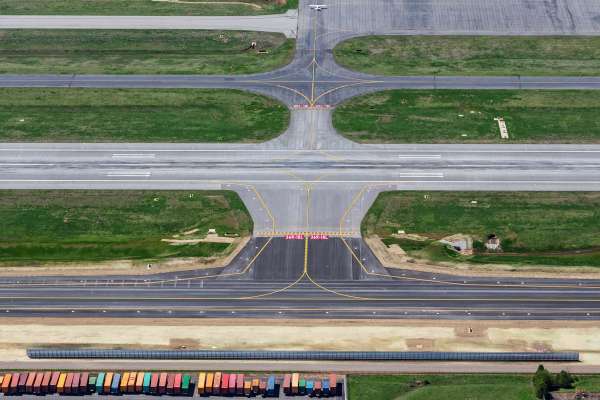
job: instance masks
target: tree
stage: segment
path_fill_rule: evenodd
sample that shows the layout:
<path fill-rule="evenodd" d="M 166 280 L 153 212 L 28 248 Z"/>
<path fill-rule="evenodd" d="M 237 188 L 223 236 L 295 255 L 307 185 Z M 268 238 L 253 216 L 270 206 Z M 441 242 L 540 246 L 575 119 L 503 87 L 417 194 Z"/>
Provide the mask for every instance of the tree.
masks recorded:
<path fill-rule="evenodd" d="M 547 399 L 554 385 L 553 379 L 551 374 L 542 366 L 544 365 L 539 365 L 537 370 L 533 377 L 532 381 L 534 388 L 535 396 L 539 399 Z"/>
<path fill-rule="evenodd" d="M 558 373 L 555 379 L 555 385 L 559 388 L 563 388 L 567 389 L 572 388 L 575 381 L 574 377 L 568 372 L 563 370 L 561 370 L 559 374 Z"/>

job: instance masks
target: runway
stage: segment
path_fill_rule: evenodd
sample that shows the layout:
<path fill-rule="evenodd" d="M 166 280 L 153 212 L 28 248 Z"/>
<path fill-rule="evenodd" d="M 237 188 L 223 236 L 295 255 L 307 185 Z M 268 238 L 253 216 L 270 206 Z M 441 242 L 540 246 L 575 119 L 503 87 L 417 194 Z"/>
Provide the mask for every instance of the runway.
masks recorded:
<path fill-rule="evenodd" d="M 543 319 L 600 319 L 600 280 L 475 278 L 415 272 L 407 265 L 388 270 L 381 265 L 360 237 L 360 222 L 379 192 L 386 190 L 552 190 L 577 191 L 600 190 L 600 145 L 360 145 L 338 136 L 331 124 L 331 108 L 347 98 L 372 91 L 400 88 L 600 89 L 600 77 L 377 77 L 349 71 L 336 65 L 330 51 L 337 42 L 353 36 L 376 33 L 443 33 L 447 32 L 507 34 L 600 34 L 600 4 L 594 1 L 533 2 L 527 10 L 511 2 L 467 1 L 432 1 L 428 2 L 382 1 L 332 1 L 324 12 L 310 11 L 307 0 L 301 1 L 298 19 L 296 58 L 286 68 L 262 74 L 231 76 L 112 76 L 0 75 L 0 87 L 238 88 L 268 95 L 285 102 L 292 110 L 291 125 L 282 136 L 263 144 L 6 143 L 0 144 L 0 188 L 173 189 L 228 189 L 237 191 L 253 216 L 255 237 L 227 268 L 137 277 L 125 276 L 0 278 L 0 312 L 10 316 L 253 318 L 316 318 Z M 284 238 L 295 233 L 300 239 Z"/>

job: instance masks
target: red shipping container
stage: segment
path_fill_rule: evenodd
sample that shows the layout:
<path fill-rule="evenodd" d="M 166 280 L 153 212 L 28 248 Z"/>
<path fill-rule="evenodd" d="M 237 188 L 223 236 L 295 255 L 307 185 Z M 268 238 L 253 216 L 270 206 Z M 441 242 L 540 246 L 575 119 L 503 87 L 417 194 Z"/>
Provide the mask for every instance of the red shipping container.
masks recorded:
<path fill-rule="evenodd" d="M 152 373 L 151 377 L 150 392 L 154 394 L 157 393 L 158 389 L 159 375 L 158 373 Z"/>
<path fill-rule="evenodd" d="M 79 392 L 80 380 L 81 374 L 79 373 L 74 373 L 73 375 L 73 379 L 71 385 L 71 393 L 74 394 L 78 394 Z"/>
<path fill-rule="evenodd" d="M 24 393 L 32 394 L 33 392 L 33 388 L 35 379 L 37 374 L 34 372 L 28 372 L 24 390 L 22 389 L 20 383 L 19 385 L 19 389 L 21 393 L 26 392 Z"/>
<path fill-rule="evenodd" d="M 337 378 L 336 374 L 329 374 L 330 396 L 331 395 L 337 395 Z"/>
<path fill-rule="evenodd" d="M 49 393 L 49 388 L 51 380 L 52 374 L 52 372 L 48 371 L 44 373 L 41 385 L 41 392 L 39 393 L 44 394 Z"/>
<path fill-rule="evenodd" d="M 171 394 L 173 393 L 174 383 L 174 374 L 168 374 L 167 377 L 167 386 L 166 390 L 167 394 Z"/>
<path fill-rule="evenodd" d="M 48 391 L 50 393 L 56 393 L 57 389 L 57 386 L 60 375 L 60 372 L 53 372 L 51 377 L 49 386 Z"/>
<path fill-rule="evenodd" d="M 12 393 L 17 393 L 17 392 L 21 393 L 25 392 L 26 386 L 26 382 L 28 378 L 29 373 L 26 372 L 24 373 L 17 374 L 16 385 L 16 387 L 14 387 L 14 392 Z M 13 374 L 13 380 L 15 380 L 15 376 Z M 10 387 L 13 387 L 12 383 Z"/>
<path fill-rule="evenodd" d="M 221 393 L 223 394 L 227 394 L 229 391 L 229 378 L 230 374 L 224 373 L 223 372 L 221 379 Z"/>
<path fill-rule="evenodd" d="M 235 394 L 236 392 L 236 374 L 230 374 L 229 379 L 229 394 Z"/>
<path fill-rule="evenodd" d="M 17 393 L 19 384 L 20 377 L 22 374 L 17 373 L 13 373 L 11 380 L 10 386 L 9 393 L 13 394 Z"/>
<path fill-rule="evenodd" d="M 245 394 L 244 393 L 244 374 L 237 374 L 237 383 L 236 394 L 241 395 Z"/>
<path fill-rule="evenodd" d="M 283 386 L 283 390 L 284 394 L 289 395 L 291 394 L 291 374 L 285 374 L 284 377 Z"/>
<path fill-rule="evenodd" d="M 182 378 L 182 374 L 181 373 L 177 373 L 174 377 L 173 392 L 175 394 L 179 394 L 181 391 Z"/>
<path fill-rule="evenodd" d="M 73 373 L 67 373 L 67 374 L 64 387 L 64 393 L 69 394 L 71 393 L 71 388 L 73 380 Z"/>
<path fill-rule="evenodd" d="M 33 388 L 33 393 L 36 394 L 40 394 L 41 392 L 42 381 L 44 377 L 44 373 L 42 372 L 38 372 L 34 381 Z"/>
<path fill-rule="evenodd" d="M 166 373 L 161 373 L 160 375 L 158 387 L 158 392 L 159 394 L 163 394 L 166 393 L 167 383 L 168 378 L 168 374 Z"/>
<path fill-rule="evenodd" d="M 79 393 L 82 394 L 86 394 L 88 393 L 88 389 L 89 373 L 87 372 L 85 372 L 81 374 L 79 386 Z"/>

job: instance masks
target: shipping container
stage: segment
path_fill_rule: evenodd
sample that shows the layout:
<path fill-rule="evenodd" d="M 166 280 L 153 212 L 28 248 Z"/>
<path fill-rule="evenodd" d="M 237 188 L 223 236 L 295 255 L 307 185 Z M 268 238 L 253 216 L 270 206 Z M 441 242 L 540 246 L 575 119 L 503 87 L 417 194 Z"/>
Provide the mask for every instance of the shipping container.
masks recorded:
<path fill-rule="evenodd" d="M 79 390 L 81 373 L 73 373 L 73 377 L 72 379 L 70 393 L 73 394 L 78 394 Z"/>
<path fill-rule="evenodd" d="M 252 378 L 252 391 L 254 394 L 258 394 L 259 392 L 259 388 L 260 382 L 258 378 L 254 378 L 253 380 Z"/>
<path fill-rule="evenodd" d="M 150 388 L 152 376 L 152 373 L 148 372 L 144 373 L 144 374 L 142 386 L 142 392 L 145 394 L 149 394 L 150 392 Z"/>
<path fill-rule="evenodd" d="M 174 380 L 175 375 L 171 373 L 170 373 L 168 374 L 167 375 L 167 380 L 166 393 L 169 394 L 173 394 Z"/>
<path fill-rule="evenodd" d="M 286 374 L 284 375 L 283 386 L 283 390 L 284 394 L 289 395 L 291 394 L 291 374 Z"/>
<path fill-rule="evenodd" d="M 74 374 L 72 372 L 68 372 L 66 378 L 64 385 L 64 393 L 67 394 L 71 394 L 71 389 L 73 381 Z"/>
<path fill-rule="evenodd" d="M 51 376 L 49 385 L 48 386 L 48 393 L 52 394 L 57 392 L 57 386 L 60 375 L 60 372 L 56 371 L 54 371 Z"/>
<path fill-rule="evenodd" d="M 228 394 L 229 392 L 229 378 L 230 374 L 226 373 L 223 373 L 221 379 L 221 394 Z"/>
<path fill-rule="evenodd" d="M 235 374 L 230 374 L 229 377 L 229 383 L 228 385 L 229 389 L 228 393 L 233 395 L 236 393 L 236 389 L 237 375 Z"/>
<path fill-rule="evenodd" d="M 144 372 L 138 372 L 136 378 L 136 380 L 134 386 L 134 392 L 137 393 L 142 393 L 143 389 L 144 376 L 145 376 Z"/>
<path fill-rule="evenodd" d="M 124 372 L 119 383 L 119 389 L 121 394 L 126 393 L 127 389 L 127 385 L 129 381 L 129 372 Z"/>
<path fill-rule="evenodd" d="M 24 388 L 19 383 L 19 392 L 22 393 L 32 394 L 33 392 L 34 384 L 37 374 L 36 372 L 28 372 L 30 373 L 26 373 L 26 378 Z"/>
<path fill-rule="evenodd" d="M 96 376 L 92 376 L 87 373 L 88 374 L 88 378 L 87 389 L 86 388 L 87 393 L 94 393 L 96 389 L 96 384 L 97 378 Z"/>
<path fill-rule="evenodd" d="M 173 392 L 175 394 L 180 394 L 181 392 L 182 379 L 182 375 L 181 373 L 177 373 L 174 377 Z"/>
<path fill-rule="evenodd" d="M 294 395 L 298 394 L 299 376 L 299 374 L 298 373 L 294 373 L 293 375 L 292 373 L 291 388 L 291 394 Z"/>
<path fill-rule="evenodd" d="M 259 382 L 259 389 L 258 393 L 261 394 L 265 394 L 266 392 L 267 384 L 265 380 L 263 379 L 262 378 Z"/>
<path fill-rule="evenodd" d="M 321 395 L 321 387 L 322 389 L 321 381 L 319 380 L 315 380 L 314 384 L 314 388 L 313 393 L 314 395 L 319 396 Z"/>
<path fill-rule="evenodd" d="M 121 376 L 122 375 L 118 373 L 114 373 L 112 379 L 112 383 L 110 387 L 110 393 L 113 394 L 119 394 L 120 390 Z"/>
<path fill-rule="evenodd" d="M 310 396 L 311 395 L 313 395 L 314 387 L 314 381 L 311 380 L 307 380 L 306 383 L 306 394 Z"/>
<path fill-rule="evenodd" d="M 109 394 L 111 390 L 112 386 L 112 382 L 114 378 L 114 374 L 111 372 L 107 372 L 105 376 L 104 384 L 103 389 L 103 393 L 105 394 Z"/>
<path fill-rule="evenodd" d="M 17 379 L 16 380 L 17 383 L 15 388 L 14 389 L 14 393 L 24 393 L 26 386 L 26 382 L 28 378 L 29 374 L 30 373 L 24 372 L 19 374 Z M 13 379 L 14 381 L 14 377 L 13 375 Z M 11 386 L 13 386 L 12 383 Z"/>
<path fill-rule="evenodd" d="M 157 393 L 160 394 L 165 394 L 166 392 L 167 387 L 168 375 L 167 373 L 161 373 L 159 379 L 158 389 Z"/>
<path fill-rule="evenodd" d="M 338 394 L 338 385 L 337 378 L 336 374 L 329 374 L 329 383 L 330 389 L 329 387 L 330 393 L 330 395 L 335 396 L 339 395 Z"/>
<path fill-rule="evenodd" d="M 40 391 L 41 394 L 45 394 L 49 393 L 49 388 L 51 380 L 52 375 L 52 371 L 46 371 L 43 375 Z"/>
<path fill-rule="evenodd" d="M 89 373 L 87 372 L 82 372 L 80 378 L 79 393 L 82 394 L 86 394 L 90 392 L 88 389 L 89 387 Z"/>
<path fill-rule="evenodd" d="M 299 380 L 299 384 L 298 389 L 300 395 L 302 395 L 306 394 L 306 380 L 302 378 Z"/>
<path fill-rule="evenodd" d="M 212 373 L 207 373 L 206 379 L 205 390 L 205 394 L 212 394 L 214 383 L 214 374 Z"/>
<path fill-rule="evenodd" d="M 328 379 L 324 379 L 322 382 L 322 394 L 326 396 L 329 396 L 330 392 L 330 386 L 329 381 Z"/>
<path fill-rule="evenodd" d="M 244 374 L 237 374 L 236 393 L 236 394 L 241 395 L 245 394 L 244 393 Z"/>
<path fill-rule="evenodd" d="M 221 380 L 222 375 L 221 372 L 215 372 L 214 376 L 213 387 L 213 394 L 220 394 L 220 390 Z"/>
<path fill-rule="evenodd" d="M 271 375 L 272 376 L 269 376 L 267 384 L 267 395 L 272 396 L 276 395 L 275 394 L 275 376 Z"/>
<path fill-rule="evenodd" d="M 100 394 L 104 393 L 104 381 L 106 376 L 105 372 L 100 372 L 97 377 L 96 382 L 96 391 L 99 395 Z"/>
<path fill-rule="evenodd" d="M 251 380 L 245 380 L 244 385 L 244 395 L 248 396 L 251 395 L 252 391 L 252 384 Z"/>
<path fill-rule="evenodd" d="M 204 394 L 205 390 L 206 374 L 205 372 L 201 372 L 198 376 L 197 387 L 197 393 L 200 394 Z"/>
<path fill-rule="evenodd" d="M 135 391 L 135 387 L 137 379 L 137 372 L 130 372 L 127 383 L 127 393 L 134 393 Z"/>
<path fill-rule="evenodd" d="M 10 374 L 5 374 L 2 381 L 2 385 L 1 389 L 3 394 L 5 394 L 5 395 L 9 393 L 10 386 L 12 375 Z"/>
<path fill-rule="evenodd" d="M 185 373 L 182 377 L 182 379 L 181 390 L 182 394 L 187 395 L 193 394 L 193 392 L 192 379 L 190 375 L 186 374 Z"/>
<path fill-rule="evenodd" d="M 152 373 L 152 375 L 150 385 L 150 393 L 153 394 L 157 394 L 158 392 L 159 378 L 160 374 L 158 373 Z"/>
<path fill-rule="evenodd" d="M 65 373 L 60 373 L 60 375 L 57 384 L 56 392 L 60 394 L 66 393 L 65 392 L 64 387 L 65 389 L 65 383 L 67 376 L 67 374 Z"/>

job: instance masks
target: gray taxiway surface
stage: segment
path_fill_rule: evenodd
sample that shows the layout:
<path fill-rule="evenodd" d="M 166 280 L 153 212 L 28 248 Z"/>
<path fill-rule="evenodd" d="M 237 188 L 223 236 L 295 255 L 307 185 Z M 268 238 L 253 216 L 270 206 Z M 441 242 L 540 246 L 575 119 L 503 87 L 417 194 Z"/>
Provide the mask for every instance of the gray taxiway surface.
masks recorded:
<path fill-rule="evenodd" d="M 198 270 L 142 277 L 63 277 L 7 278 L 0 279 L 0 311 L 10 315 L 207 317 L 342 318 L 431 318 L 600 319 L 600 281 L 559 279 L 472 278 L 421 273 L 404 269 L 385 270 L 360 238 L 360 220 L 381 190 L 600 190 L 600 145 L 358 145 L 339 136 L 331 126 L 331 108 L 343 100 L 362 93 L 391 88 L 515 88 L 600 89 L 600 78 L 554 77 L 377 77 L 344 70 L 335 64 L 330 50 L 341 40 L 362 34 L 379 33 L 600 34 L 600 3 L 593 1 L 479 1 L 475 0 L 385 1 L 331 1 L 324 12 L 310 11 L 307 0 L 300 1 L 297 52 L 294 62 L 277 71 L 247 76 L 0 76 L 0 87 L 211 87 L 240 88 L 279 98 L 293 109 L 290 127 L 281 137 L 259 145 L 180 144 L 0 144 L 0 188 L 232 189 L 239 193 L 253 216 L 256 236 L 229 266 L 222 270 Z M 281 237 L 291 233 L 306 235 L 299 240 L 287 240 Z M 311 238 L 320 233 L 328 234 L 329 239 Z"/>

